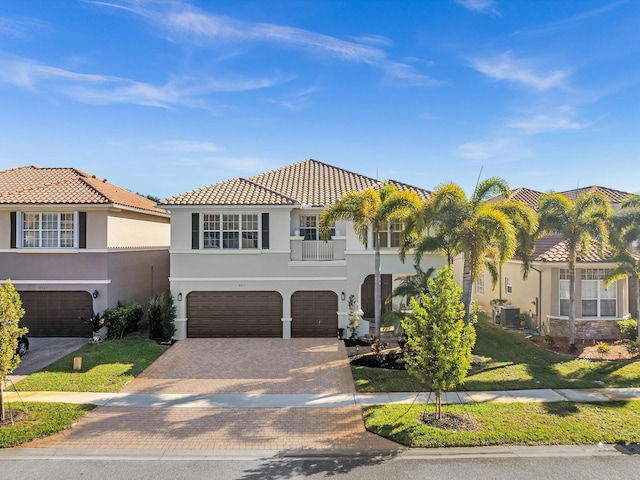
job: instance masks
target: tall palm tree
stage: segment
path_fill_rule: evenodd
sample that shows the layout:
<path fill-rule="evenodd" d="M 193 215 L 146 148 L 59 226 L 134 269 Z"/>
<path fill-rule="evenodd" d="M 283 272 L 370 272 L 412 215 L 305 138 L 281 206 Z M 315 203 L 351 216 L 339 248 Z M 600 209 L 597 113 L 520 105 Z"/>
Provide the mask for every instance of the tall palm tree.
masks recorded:
<path fill-rule="evenodd" d="M 604 282 L 607 289 L 613 282 L 629 277 L 630 294 L 632 292 L 636 302 L 635 311 L 636 319 L 640 314 L 640 255 L 631 251 L 631 244 L 640 240 L 640 195 L 631 195 L 621 204 L 622 211 L 613 218 L 613 233 L 610 237 L 615 254 L 614 259 L 617 263 L 617 267 L 608 272 Z M 640 341 L 640 320 L 638 326 L 638 338 Z"/>
<path fill-rule="evenodd" d="M 611 217 L 611 207 L 608 198 L 599 192 L 587 192 L 572 201 L 564 195 L 557 193 L 546 194 L 541 197 L 538 204 L 540 214 L 539 229 L 540 234 L 560 234 L 566 242 L 568 250 L 569 292 L 569 351 L 575 350 L 575 279 L 577 258 L 579 254 L 586 254 L 593 243 L 602 253 L 608 244 L 609 226 L 609 221 Z"/>
<path fill-rule="evenodd" d="M 417 260 L 427 251 L 439 251 L 447 255 L 450 264 L 456 255 L 463 255 L 463 300 L 465 308 L 465 321 L 469 324 L 471 302 L 472 284 L 486 268 L 490 272 L 495 286 L 498 279 L 498 266 L 510 259 L 515 253 L 530 254 L 534 243 L 532 238 L 537 228 L 537 217 L 533 209 L 521 202 L 511 200 L 509 187 L 504 180 L 493 177 L 479 183 L 471 197 L 467 198 L 463 190 L 455 183 L 443 184 L 434 192 L 425 205 L 420 218 L 412 224 L 418 227 L 411 233 L 416 237 L 413 242 Z M 419 226 L 425 226 L 434 233 L 424 233 L 419 230 Z M 494 198 L 499 195 L 503 196 L 499 201 Z"/>
<path fill-rule="evenodd" d="M 359 237 L 363 244 L 367 243 L 369 230 L 371 227 L 374 237 L 374 305 L 375 333 L 376 337 L 380 338 L 381 306 L 380 236 L 381 227 L 390 221 L 403 221 L 422 207 L 422 201 L 416 192 L 409 190 L 401 191 L 392 185 L 387 185 L 378 190 L 371 188 L 360 192 L 352 191 L 346 193 L 339 201 L 325 209 L 320 216 L 320 224 L 321 236 L 325 241 L 329 238 L 331 226 L 338 220 L 346 220 L 351 221 L 355 232 Z"/>

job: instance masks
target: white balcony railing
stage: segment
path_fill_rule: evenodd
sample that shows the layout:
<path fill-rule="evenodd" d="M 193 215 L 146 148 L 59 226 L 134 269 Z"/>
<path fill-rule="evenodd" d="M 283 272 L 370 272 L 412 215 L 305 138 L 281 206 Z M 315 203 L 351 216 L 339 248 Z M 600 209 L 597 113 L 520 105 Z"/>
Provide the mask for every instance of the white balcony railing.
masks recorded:
<path fill-rule="evenodd" d="M 332 241 L 327 242 L 323 241 L 306 240 L 302 242 L 302 261 L 326 261 L 333 260 L 334 256 L 334 246 Z"/>

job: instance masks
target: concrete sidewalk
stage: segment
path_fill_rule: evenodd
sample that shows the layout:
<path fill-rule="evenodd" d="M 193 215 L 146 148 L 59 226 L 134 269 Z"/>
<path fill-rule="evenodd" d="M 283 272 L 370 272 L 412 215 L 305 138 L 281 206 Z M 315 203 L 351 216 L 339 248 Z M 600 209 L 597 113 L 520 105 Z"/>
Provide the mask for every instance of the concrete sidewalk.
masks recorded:
<path fill-rule="evenodd" d="M 95 405 L 100 406 L 136 408 L 271 408 L 332 408 L 386 404 L 434 403 L 434 394 L 413 392 L 396 392 L 367 394 L 357 393 L 307 394 L 200 394 L 142 393 L 44 392 L 6 392 L 8 402 L 57 402 Z M 600 402 L 634 400 L 640 400 L 640 388 L 601 388 L 597 389 L 552 389 L 496 391 L 445 392 L 442 397 L 443 404 L 459 404 L 492 402 L 503 403 L 544 403 L 569 401 L 574 402 Z"/>

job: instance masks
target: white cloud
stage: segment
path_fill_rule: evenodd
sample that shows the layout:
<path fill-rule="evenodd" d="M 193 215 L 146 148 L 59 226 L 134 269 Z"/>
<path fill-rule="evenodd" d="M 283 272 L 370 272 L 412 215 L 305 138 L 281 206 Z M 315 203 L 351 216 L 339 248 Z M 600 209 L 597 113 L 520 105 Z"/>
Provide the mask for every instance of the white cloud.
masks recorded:
<path fill-rule="evenodd" d="M 471 60 L 471 66 L 478 71 L 496 80 L 505 80 L 543 91 L 556 88 L 563 88 L 569 75 L 568 70 L 554 70 L 547 72 L 538 72 L 532 61 L 513 58 L 511 54 L 508 52 L 505 54 L 490 58 L 477 58 Z"/>
<path fill-rule="evenodd" d="M 462 157 L 471 160 L 476 160 L 487 161 L 490 163 L 500 163 L 513 161 L 529 157 L 532 154 L 528 148 L 518 143 L 515 139 L 506 137 L 483 141 L 468 142 L 458 146 L 457 149 Z"/>
<path fill-rule="evenodd" d="M 553 131 L 580 130 L 587 128 L 593 125 L 597 121 L 583 122 L 575 121 L 576 113 L 574 108 L 568 105 L 562 105 L 555 111 L 545 113 L 541 113 L 522 118 L 509 121 L 506 126 L 510 128 L 518 129 L 526 133 L 539 133 Z"/>
<path fill-rule="evenodd" d="M 497 2 L 494 0 L 453 0 L 457 3 L 461 5 L 465 8 L 471 11 L 483 13 L 491 13 L 500 16 L 496 6 Z"/>

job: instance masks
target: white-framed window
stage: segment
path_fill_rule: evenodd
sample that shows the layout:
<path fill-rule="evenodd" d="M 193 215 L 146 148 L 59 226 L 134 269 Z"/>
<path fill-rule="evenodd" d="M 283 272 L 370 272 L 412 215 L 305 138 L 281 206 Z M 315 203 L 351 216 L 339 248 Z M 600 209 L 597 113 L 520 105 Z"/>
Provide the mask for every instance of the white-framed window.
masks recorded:
<path fill-rule="evenodd" d="M 77 212 L 21 212 L 19 225 L 20 225 L 19 243 L 22 248 L 72 248 L 77 247 L 78 243 L 77 227 L 78 223 Z"/>
<path fill-rule="evenodd" d="M 559 274 L 559 315 L 564 316 L 569 316 L 569 278 L 570 272 L 566 269 L 560 269 Z"/>
<path fill-rule="evenodd" d="M 396 248 L 400 247 L 400 243 L 401 233 L 403 229 L 403 223 L 398 221 L 393 221 L 391 222 L 383 222 L 380 227 L 379 234 L 379 238 L 380 248 Z M 374 246 L 378 244 L 374 237 Z"/>
<path fill-rule="evenodd" d="M 300 228 L 299 232 L 301 237 L 305 240 L 320 240 L 319 220 L 319 216 L 314 214 L 305 214 L 299 216 L 299 224 Z M 335 236 L 335 224 L 330 231 L 330 235 L 331 237 Z"/>
<path fill-rule="evenodd" d="M 581 291 L 582 317 L 616 317 L 617 308 L 617 287 L 616 283 L 611 284 L 608 289 L 605 289 L 604 280 L 607 273 L 607 269 L 581 269 Z"/>
<path fill-rule="evenodd" d="M 510 294 L 514 293 L 513 292 L 513 289 L 512 284 L 510 278 L 505 277 L 505 293 Z"/>
<path fill-rule="evenodd" d="M 476 279 L 475 286 L 475 290 L 476 294 L 479 294 L 484 295 L 484 277 L 485 276 L 481 275 Z"/>
<path fill-rule="evenodd" d="M 205 213 L 203 216 L 203 248 L 208 249 L 257 249 L 259 240 L 259 223 L 258 214 L 216 214 Z"/>

